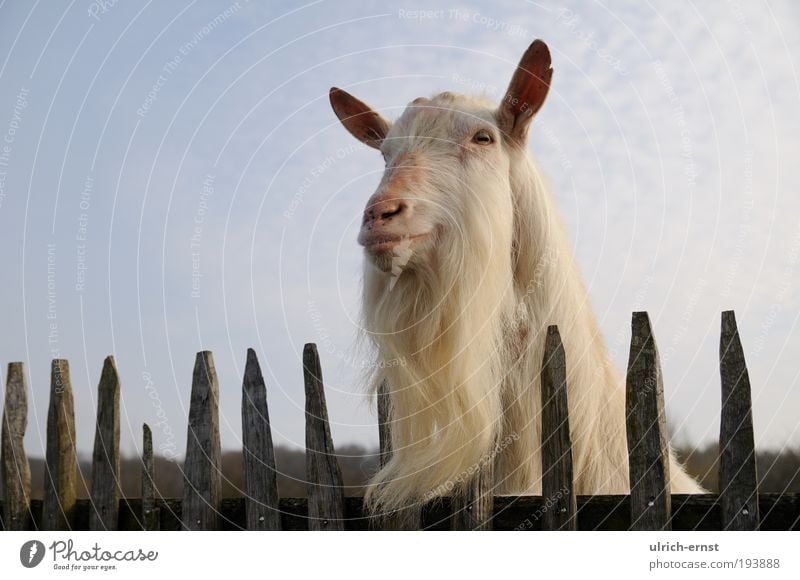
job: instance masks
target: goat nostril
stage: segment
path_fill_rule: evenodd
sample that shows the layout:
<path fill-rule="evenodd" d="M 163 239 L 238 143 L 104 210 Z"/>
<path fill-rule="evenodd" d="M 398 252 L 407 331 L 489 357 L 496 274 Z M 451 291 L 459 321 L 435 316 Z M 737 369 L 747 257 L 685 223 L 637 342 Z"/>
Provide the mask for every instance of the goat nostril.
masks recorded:
<path fill-rule="evenodd" d="M 381 212 L 381 219 L 387 220 L 403 212 L 406 206 L 401 202 L 394 206 L 386 209 L 385 211 Z"/>
<path fill-rule="evenodd" d="M 364 212 L 362 222 L 362 227 L 369 229 L 374 225 L 390 221 L 394 217 L 406 211 L 408 208 L 405 202 L 397 200 L 390 200 L 376 203 L 369 207 Z"/>

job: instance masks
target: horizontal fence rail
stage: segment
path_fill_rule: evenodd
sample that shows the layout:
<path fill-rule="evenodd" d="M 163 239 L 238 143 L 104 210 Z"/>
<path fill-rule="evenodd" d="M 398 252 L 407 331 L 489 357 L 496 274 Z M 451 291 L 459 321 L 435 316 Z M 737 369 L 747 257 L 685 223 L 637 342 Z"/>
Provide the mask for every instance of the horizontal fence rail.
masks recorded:
<path fill-rule="evenodd" d="M 492 530 L 497 531 L 536 531 L 547 530 L 543 516 L 551 507 L 546 498 L 539 496 L 497 496 L 493 500 Z M 576 499 L 577 529 L 581 531 L 598 530 L 629 530 L 631 520 L 630 495 L 584 496 L 578 495 Z M 683 495 L 673 494 L 671 524 L 673 531 L 717 531 L 722 529 L 722 508 L 716 494 L 696 495 Z M 762 517 L 760 529 L 765 531 L 800 530 L 800 494 L 760 494 L 759 506 Z M 453 499 L 448 497 L 420 508 L 419 529 L 435 531 L 453 530 Z M 289 531 L 309 530 L 307 498 L 280 498 L 278 508 L 282 530 Z M 224 498 L 219 505 L 219 530 L 226 531 L 248 530 L 244 498 Z M 157 498 L 156 503 L 159 516 L 154 530 L 177 531 L 185 530 L 182 521 L 182 500 L 178 498 Z M 376 529 L 375 521 L 366 514 L 360 497 L 345 496 L 344 501 L 344 531 L 363 531 Z M 118 525 L 118 530 L 133 531 L 145 529 L 142 518 L 143 500 L 139 498 L 121 498 Z M 72 530 L 89 530 L 89 512 L 93 509 L 89 499 L 77 499 L 70 520 Z M 32 500 L 30 509 L 35 522 L 41 521 L 42 500 Z"/>
<path fill-rule="evenodd" d="M 99 383 L 90 499 L 76 499 L 77 452 L 75 448 L 75 417 L 68 361 L 52 360 L 43 500 L 31 500 L 31 472 L 23 444 L 27 423 L 27 387 L 23 363 L 15 362 L 8 365 L 0 445 L 0 472 L 4 493 L 0 501 L 0 529 L 11 530 L 351 530 L 384 529 L 468 530 L 800 530 L 800 494 L 760 494 L 755 462 L 750 384 L 741 341 L 732 310 L 722 314 L 719 357 L 722 407 L 720 431 L 719 494 L 685 495 L 669 494 L 669 458 L 664 416 L 663 385 L 657 345 L 647 313 L 634 312 L 626 386 L 626 421 L 631 495 L 575 496 L 567 391 L 567 361 L 558 327 L 548 326 L 541 369 L 542 427 L 542 496 L 494 496 L 493 461 L 483 462 L 465 491 L 377 518 L 366 513 L 361 497 L 345 497 L 342 476 L 331 435 L 320 361 L 316 346 L 308 343 L 303 350 L 303 378 L 305 390 L 307 498 L 279 498 L 265 382 L 254 350 L 248 349 L 242 387 L 243 470 L 245 498 L 221 498 L 221 455 L 219 425 L 219 384 L 211 351 L 197 353 L 192 379 L 182 498 L 161 498 L 155 484 L 152 430 L 144 424 L 140 498 L 124 498 L 120 491 L 120 382 L 114 357 L 105 359 Z M 377 394 L 381 465 L 392 456 L 388 388 L 384 383 Z"/>

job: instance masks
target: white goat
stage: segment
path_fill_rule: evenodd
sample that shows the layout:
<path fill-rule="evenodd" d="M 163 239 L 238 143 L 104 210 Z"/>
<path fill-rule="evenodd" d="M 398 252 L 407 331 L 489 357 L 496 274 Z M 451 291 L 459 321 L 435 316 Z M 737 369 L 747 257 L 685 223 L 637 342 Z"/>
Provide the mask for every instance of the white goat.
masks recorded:
<path fill-rule="evenodd" d="M 372 387 L 387 381 L 389 388 L 392 458 L 373 478 L 366 497 L 372 509 L 395 509 L 464 487 L 475 468 L 488 458 L 495 462 L 496 493 L 541 494 L 541 430 L 540 371 L 547 325 L 558 324 L 567 356 L 569 410 L 576 490 L 580 494 L 621 494 L 629 491 L 624 382 L 610 361 L 555 204 L 527 149 L 527 130 L 549 91 L 552 71 L 548 47 L 537 39 L 524 53 L 499 108 L 483 100 L 446 92 L 412 101 L 394 124 L 341 89 L 331 89 L 330 98 L 335 113 L 352 135 L 382 152 L 387 166 L 379 186 L 367 203 L 358 240 L 365 250 L 363 321 L 379 357 Z M 680 494 L 703 491 L 670 453 L 671 490 Z"/>

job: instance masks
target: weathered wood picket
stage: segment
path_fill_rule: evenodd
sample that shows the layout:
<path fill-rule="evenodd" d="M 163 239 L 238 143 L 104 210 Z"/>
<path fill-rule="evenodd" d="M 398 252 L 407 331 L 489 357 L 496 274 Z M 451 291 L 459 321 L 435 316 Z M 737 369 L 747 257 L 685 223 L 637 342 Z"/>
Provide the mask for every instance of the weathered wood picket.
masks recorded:
<path fill-rule="evenodd" d="M 280 521 L 278 506 L 278 493 L 275 460 L 267 403 L 265 382 L 254 350 L 248 348 L 243 384 L 242 418 L 245 497 L 247 530 L 280 530 Z"/>
<path fill-rule="evenodd" d="M 573 485 L 572 448 L 569 427 L 565 353 L 557 326 L 550 326 L 547 330 L 544 358 L 541 371 L 543 432 L 542 439 L 542 464 L 548 468 L 542 470 L 542 496 L 553 499 L 554 505 L 543 514 L 543 528 L 549 530 L 577 530 L 576 513 L 577 509 L 576 498 Z"/>
<path fill-rule="evenodd" d="M 27 422 L 27 388 L 22 362 L 9 363 L 2 424 L 0 471 L 5 492 L 0 503 L 0 530 L 113 529 L 138 530 L 354 530 L 358 529 L 551 530 L 625 529 L 644 530 L 784 530 L 800 528 L 800 494 L 762 494 L 757 484 L 749 378 L 734 313 L 722 312 L 720 363 L 722 406 L 720 433 L 719 494 L 671 495 L 666 485 L 669 480 L 662 377 L 657 346 L 647 312 L 634 312 L 626 386 L 627 433 L 631 495 L 575 497 L 566 382 L 568 363 L 557 327 L 548 327 L 542 368 L 542 496 L 493 496 L 493 460 L 482 463 L 467 492 L 378 518 L 369 518 L 359 497 L 344 497 L 341 472 L 334 451 L 324 393 L 322 371 L 316 345 L 306 344 L 303 354 L 303 375 L 305 383 L 307 499 L 279 498 L 265 384 L 255 352 L 248 349 L 242 388 L 244 498 L 221 499 L 221 458 L 218 409 L 219 387 L 212 352 L 198 352 L 193 373 L 184 473 L 184 493 L 180 500 L 160 497 L 155 487 L 152 431 L 143 425 L 142 498 L 121 498 L 119 480 L 120 382 L 113 356 L 105 359 L 99 385 L 90 500 L 76 500 L 75 419 L 68 361 L 52 361 L 43 500 L 30 500 L 31 474 L 23 443 Z M 381 464 L 391 457 L 390 428 L 386 387 L 378 395 Z"/>
<path fill-rule="evenodd" d="M 635 530 L 670 530 L 671 496 L 668 490 L 669 468 L 663 396 L 663 386 L 658 351 L 648 316 L 645 312 L 635 312 L 632 321 L 632 335 L 626 383 L 626 406 L 629 459 L 631 518 L 631 528 Z"/>

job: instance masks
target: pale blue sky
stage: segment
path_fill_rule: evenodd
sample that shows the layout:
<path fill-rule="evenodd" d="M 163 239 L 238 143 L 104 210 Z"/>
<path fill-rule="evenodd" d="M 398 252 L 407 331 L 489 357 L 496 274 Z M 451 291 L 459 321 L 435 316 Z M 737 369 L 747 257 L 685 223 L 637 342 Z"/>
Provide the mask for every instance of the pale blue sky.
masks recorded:
<path fill-rule="evenodd" d="M 482 91 L 499 100 L 522 51 L 537 36 L 549 43 L 556 71 L 550 96 L 535 123 L 530 146 L 550 180 L 564 215 L 602 328 L 620 367 L 627 360 L 630 311 L 649 310 L 663 356 L 668 417 L 679 440 L 700 443 L 716 439 L 719 419 L 718 335 L 720 310 L 735 308 L 750 367 L 758 445 L 765 447 L 797 446 L 800 293 L 800 87 L 798 75 L 800 9 L 795 2 L 658 3 L 538 2 L 238 2 L 118 2 L 102 11 L 92 2 L 36 3 L 7 0 L 0 5 L 0 253 L 6 276 L 0 291 L 0 362 L 26 361 L 31 392 L 28 452 L 42 454 L 52 354 L 71 360 L 80 452 L 88 454 L 92 448 L 96 386 L 105 354 L 115 354 L 123 382 L 123 450 L 137 450 L 144 420 L 153 425 L 156 447 L 166 454 L 183 453 L 193 356 L 200 349 L 213 350 L 220 378 L 223 446 L 240 448 L 240 386 L 246 347 L 256 347 L 267 379 L 275 442 L 303 446 L 303 394 L 300 356 L 304 342 L 319 342 L 335 441 L 377 444 L 377 430 L 358 372 L 369 361 L 355 348 L 361 254 L 355 240 L 359 215 L 383 168 L 378 154 L 353 142 L 328 108 L 329 86 L 345 87 L 392 118 L 414 97 L 444 90 Z"/>

